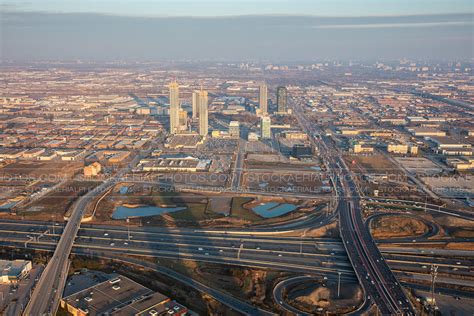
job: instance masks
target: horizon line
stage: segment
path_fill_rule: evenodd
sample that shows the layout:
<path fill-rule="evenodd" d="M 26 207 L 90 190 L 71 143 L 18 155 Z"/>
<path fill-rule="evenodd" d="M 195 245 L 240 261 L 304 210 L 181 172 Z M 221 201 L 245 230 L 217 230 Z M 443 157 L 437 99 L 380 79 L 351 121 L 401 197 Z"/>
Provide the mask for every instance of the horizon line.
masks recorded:
<path fill-rule="evenodd" d="M 238 14 L 234 15 L 230 14 L 214 15 L 157 15 L 135 14 L 130 14 L 108 13 L 104 12 L 82 11 L 75 12 L 55 11 L 23 10 L 3 10 L 2 14 L 40 14 L 63 15 L 84 15 L 88 14 L 92 15 L 116 17 L 141 18 L 174 18 L 215 19 L 235 18 L 256 17 L 296 17 L 319 18 L 357 18 L 398 17 L 425 17 L 429 16 L 433 17 L 440 16 L 453 16 L 468 15 L 474 17 L 474 12 L 456 12 L 436 13 L 402 14 L 379 14 L 357 15 L 319 15 L 299 13 L 290 13 L 286 14 L 282 13 L 267 13 L 245 14 Z"/>

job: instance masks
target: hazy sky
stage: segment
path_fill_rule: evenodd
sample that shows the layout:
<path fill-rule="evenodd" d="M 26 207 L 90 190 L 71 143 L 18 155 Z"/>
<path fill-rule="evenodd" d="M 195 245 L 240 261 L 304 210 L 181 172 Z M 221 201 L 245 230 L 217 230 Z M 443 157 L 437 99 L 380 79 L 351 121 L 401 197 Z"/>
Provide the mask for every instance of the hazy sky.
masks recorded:
<path fill-rule="evenodd" d="M 436 60 L 473 59 L 474 39 L 473 1 L 457 0 L 209 0 L 200 1 L 180 0 L 167 1 L 153 0 L 37 0 L 23 1 L 3 0 L 0 29 L 1 59 L 16 60 L 58 59 L 62 60 L 81 59 L 104 61 L 123 59 L 129 60 L 196 59 L 217 60 L 311 61 L 325 59 L 365 60 L 406 58 Z"/>
<path fill-rule="evenodd" d="M 3 0 L 4 7 L 10 10 L 27 11 L 40 11 L 70 13 L 96 13 L 147 16 L 210 16 L 264 14 L 281 14 L 329 16 L 348 16 L 430 14 L 463 13 L 473 12 L 473 0 L 28 0 Z"/>

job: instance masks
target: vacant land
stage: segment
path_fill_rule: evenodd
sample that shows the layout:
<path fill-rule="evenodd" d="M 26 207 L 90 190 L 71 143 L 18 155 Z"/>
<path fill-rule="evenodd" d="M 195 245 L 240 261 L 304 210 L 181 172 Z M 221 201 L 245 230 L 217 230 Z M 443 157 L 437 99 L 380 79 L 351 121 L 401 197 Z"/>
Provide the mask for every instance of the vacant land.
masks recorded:
<path fill-rule="evenodd" d="M 384 156 L 379 154 L 376 154 L 367 156 L 356 155 L 344 156 L 347 165 L 356 173 L 361 172 L 364 174 L 402 174 L 402 171 L 394 164 L 388 159 Z"/>
<path fill-rule="evenodd" d="M 363 297 L 363 293 L 359 285 L 354 283 L 345 284 L 340 289 L 340 298 L 337 297 L 337 281 L 325 281 L 320 283 L 316 282 L 307 283 L 298 285 L 291 289 L 287 295 L 288 301 L 291 305 L 303 311 L 313 314 L 321 313 L 323 309 L 331 313 L 343 314 L 351 311 L 362 302 Z"/>
<path fill-rule="evenodd" d="M 31 178 L 29 179 L 48 181 L 56 181 L 58 182 L 65 179 L 70 179 L 75 173 L 79 171 L 83 164 L 82 162 L 46 161 L 17 161 L 19 162 L 12 163 L 0 169 L 0 177 L 5 178 L 14 179 Z"/>
<path fill-rule="evenodd" d="M 401 237 L 418 236 L 428 232 L 429 228 L 426 224 L 421 221 L 417 219 L 403 216 L 383 216 L 381 217 L 377 217 L 372 221 L 370 226 L 371 232 L 374 238 L 386 238 Z"/>
<path fill-rule="evenodd" d="M 28 204 L 24 209 L 17 210 L 19 215 L 32 216 L 38 219 L 42 219 L 51 220 L 51 216 L 58 216 L 57 220 L 64 216 L 69 209 L 76 200 L 79 197 L 85 194 L 90 190 L 99 185 L 99 182 L 81 181 L 68 181 L 37 199 Z"/>

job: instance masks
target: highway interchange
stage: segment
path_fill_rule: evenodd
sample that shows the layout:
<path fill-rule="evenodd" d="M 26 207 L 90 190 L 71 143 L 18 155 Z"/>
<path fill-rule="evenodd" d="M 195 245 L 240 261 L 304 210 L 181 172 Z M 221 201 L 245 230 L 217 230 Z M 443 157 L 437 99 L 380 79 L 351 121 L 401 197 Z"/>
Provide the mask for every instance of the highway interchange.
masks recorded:
<path fill-rule="evenodd" d="M 310 273 L 313 277 L 319 274 L 319 278 L 335 276 L 340 271 L 346 280 L 355 281 L 355 276 L 340 239 L 301 237 L 291 237 L 266 231 L 232 230 L 225 231 L 217 230 L 175 229 L 143 227 L 134 227 L 129 230 L 125 227 L 83 224 L 80 229 L 74 245 L 73 252 L 85 254 L 99 253 L 108 248 L 108 255 L 132 254 L 151 257 L 176 258 L 262 268 L 269 268 L 298 273 Z M 439 258 L 435 250 L 426 249 L 426 253 L 420 253 L 420 249 L 413 249 L 414 253 L 404 253 L 406 248 L 396 248 L 397 243 L 414 244 L 410 238 L 380 241 L 381 249 L 391 268 L 396 270 L 397 276 L 410 275 L 426 275 L 426 268 L 433 263 L 440 263 L 440 272 L 451 273 L 456 269 L 455 274 L 459 276 L 472 274 L 472 259 L 460 259 L 454 256 L 451 260 L 447 257 Z M 33 249 L 53 250 L 64 227 L 60 225 L 52 227 L 52 222 L 5 221 L 1 221 L 0 242 L 6 246 L 26 247 Z M 436 242 L 431 239 L 418 237 L 417 246 L 424 242 Z M 446 294 L 457 295 L 460 293 L 444 288 Z M 458 280 L 451 278 L 449 282 L 456 284 Z M 307 225 L 317 225 L 312 221 L 307 221 Z M 319 225 L 326 225 L 325 220 Z M 390 251 L 384 251 L 387 246 Z M 411 287 L 418 287 L 416 283 Z M 297 231 L 304 228 L 300 226 Z"/>
<path fill-rule="evenodd" d="M 93 199 L 110 187 L 137 164 L 142 155 L 137 155 L 132 163 L 77 201 L 70 212 L 70 216 L 66 224 L 57 226 L 51 222 L 15 221 L 0 220 L 0 246 L 19 247 L 54 252 L 35 289 L 25 311 L 26 315 L 49 315 L 56 309 L 66 281 L 70 253 L 108 258 L 142 266 L 147 264 L 123 254 L 159 258 L 184 259 L 259 268 L 268 268 L 306 275 L 279 284 L 274 292 L 275 300 L 283 309 L 297 314 L 301 313 L 283 302 L 281 290 L 297 281 L 310 280 L 316 277 L 334 279 L 340 272 L 344 281 L 359 282 L 364 292 L 364 302 L 355 313 L 366 311 L 375 303 L 382 314 L 415 315 L 415 311 L 402 286 L 425 289 L 421 282 L 412 282 L 408 280 L 427 281 L 427 269 L 432 264 L 439 264 L 439 272 L 443 274 L 439 291 L 452 295 L 463 295 L 449 285 L 460 285 L 474 288 L 474 281 L 462 278 L 473 275 L 473 253 L 429 248 L 429 243 L 446 242 L 446 240 L 427 239 L 432 235 L 416 237 L 416 248 L 407 246 L 414 243 L 411 239 L 374 240 L 362 215 L 360 203 L 364 198 L 360 193 L 349 169 L 327 136 L 322 135 L 302 114 L 301 109 L 295 109 L 296 116 L 300 124 L 322 156 L 332 179 L 338 202 L 334 211 L 328 214 L 317 212 L 287 223 L 274 224 L 270 226 L 228 230 L 210 229 L 178 229 L 139 227 L 130 228 L 99 225 L 81 224 L 86 208 Z M 396 204 L 402 208 L 447 214 L 465 219 L 474 220 L 471 214 L 434 205 L 401 200 L 366 199 L 370 204 Z M 324 226 L 335 221 L 339 220 L 340 238 L 289 237 L 288 233 L 302 232 Z M 271 314 L 215 292 L 212 296 L 232 308 L 245 314 Z M 245 144 L 240 143 L 230 183 L 230 191 L 239 191 L 243 160 L 243 148 Z M 201 286 L 190 279 L 187 285 L 210 294 L 215 290 Z M 461 242 L 466 240 L 453 240 L 451 242 Z M 148 267 L 157 270 L 158 266 Z M 404 244 L 408 247 L 396 247 Z"/>

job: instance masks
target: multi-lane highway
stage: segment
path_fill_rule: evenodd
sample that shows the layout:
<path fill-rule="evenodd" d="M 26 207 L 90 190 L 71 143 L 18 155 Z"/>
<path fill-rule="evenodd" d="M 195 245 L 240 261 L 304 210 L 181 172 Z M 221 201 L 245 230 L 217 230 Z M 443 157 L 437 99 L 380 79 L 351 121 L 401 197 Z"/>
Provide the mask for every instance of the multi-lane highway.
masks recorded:
<path fill-rule="evenodd" d="M 355 277 L 340 239 L 302 237 L 290 237 L 282 235 L 273 235 L 269 232 L 262 234 L 249 233 L 245 231 L 237 232 L 176 229 L 141 227 L 130 228 L 130 235 L 127 227 L 119 227 L 87 224 L 80 227 L 72 252 L 84 255 L 96 255 L 107 249 L 108 253 L 100 256 L 119 256 L 125 259 L 127 255 L 138 255 L 144 257 L 176 258 L 243 266 L 265 268 L 315 275 L 328 278 L 336 277 L 338 272 L 342 272 L 343 281 L 356 282 Z M 448 258 L 437 258 L 435 252 L 417 253 L 405 253 L 403 248 L 391 247 L 390 252 L 384 253 L 384 257 L 398 276 L 405 278 L 412 276 L 427 277 L 427 268 L 433 263 L 441 263 L 440 272 L 446 275 L 454 273 L 461 277 L 472 273 L 472 259 Z M 25 247 L 25 242 L 29 241 L 26 246 L 31 249 L 52 251 L 63 230 L 63 226 L 54 226 L 54 235 L 52 222 L 26 222 L 1 220 L 0 244 L 6 246 Z M 452 295 L 460 295 L 455 290 L 441 289 Z M 459 279 L 451 278 L 449 284 L 458 284 Z M 363 305 L 364 309 L 371 304 L 367 301 Z M 421 285 L 414 283 L 406 285 L 418 287 Z"/>
<path fill-rule="evenodd" d="M 41 276 L 31 297 L 30 301 L 25 310 L 25 315 L 41 315 L 54 313 L 57 308 L 59 301 L 66 279 L 69 266 L 69 256 L 83 216 L 89 201 L 105 188 L 111 183 L 107 182 L 91 191 L 77 201 L 71 212 L 71 215 L 65 227 L 61 238 L 60 238 L 55 251 L 52 257 Z"/>
<path fill-rule="evenodd" d="M 123 227 L 83 225 L 78 233 L 73 249 L 99 251 L 106 249 L 114 253 L 155 257 L 178 258 L 239 265 L 272 268 L 280 270 L 318 274 L 328 273 L 333 274 L 339 271 L 354 276 L 344 248 L 340 239 L 282 236 L 242 234 L 221 232 L 209 232 L 198 230 L 193 232 L 143 228 L 132 228 L 129 235 L 127 228 Z M 401 271 L 423 272 L 421 266 L 444 262 L 440 266 L 440 271 L 451 272 L 455 269 L 458 276 L 471 274 L 472 259 L 463 259 L 464 254 L 457 254 L 458 250 L 443 254 L 445 258 L 436 258 L 436 249 L 420 253 L 416 251 L 412 253 L 406 252 L 406 248 L 399 248 L 385 244 L 384 259 Z M 52 250 L 62 231 L 62 227 L 55 227 L 55 234 L 51 234 L 52 227 L 40 222 L 36 225 L 17 222 L 1 221 L 0 242 L 5 245 L 14 245 L 35 249 Z"/>
<path fill-rule="evenodd" d="M 314 146 L 318 148 L 329 172 L 336 174 L 335 183 L 336 189 L 343 195 L 343 200 L 339 202 L 340 235 L 353 268 L 366 295 L 366 299 L 374 300 L 382 314 L 414 314 L 411 304 L 399 283 L 391 271 L 366 228 L 362 218 L 360 207 L 360 194 L 349 169 L 343 160 L 338 150 L 330 150 L 330 140 L 325 136 L 316 139 L 315 135 L 321 135 L 307 119 L 304 114 L 304 109 L 299 105 L 292 102 L 293 111 L 300 125 L 309 136 Z"/>

